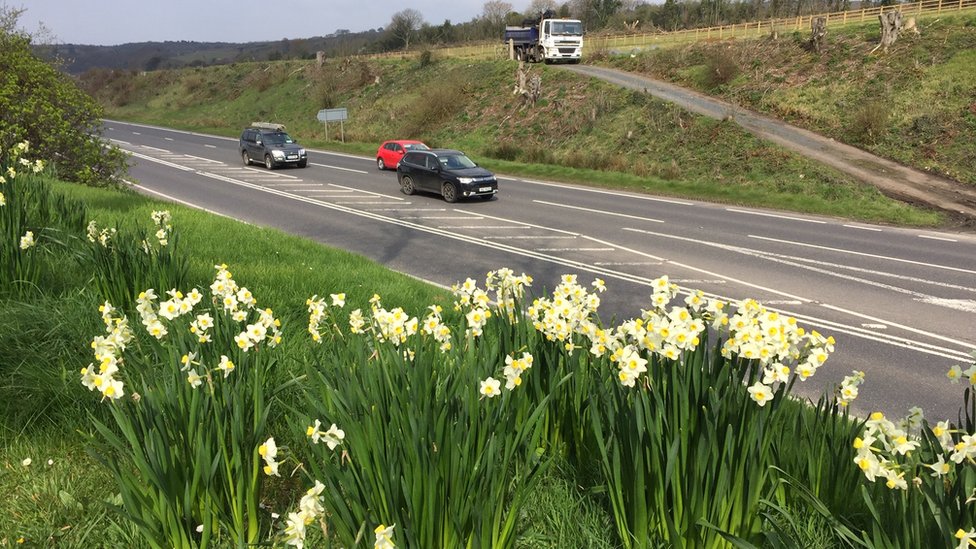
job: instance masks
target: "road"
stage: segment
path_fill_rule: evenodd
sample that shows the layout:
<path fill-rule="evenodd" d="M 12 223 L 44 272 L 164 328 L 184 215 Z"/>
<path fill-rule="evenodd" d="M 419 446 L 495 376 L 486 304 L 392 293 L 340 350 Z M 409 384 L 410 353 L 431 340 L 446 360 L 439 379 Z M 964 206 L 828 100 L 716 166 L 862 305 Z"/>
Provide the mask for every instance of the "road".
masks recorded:
<path fill-rule="evenodd" d="M 105 136 L 134 156 L 131 172 L 142 192 L 262 226 L 269 226 L 367 256 L 395 270 L 447 287 L 470 276 L 482 283 L 486 272 L 503 266 L 534 276 L 534 289 L 553 288 L 563 273 L 576 273 L 586 283 L 598 276 L 606 281 L 601 318 L 631 319 L 649 306 L 650 282 L 664 273 L 683 288 L 704 290 L 707 295 L 730 300 L 753 298 L 837 340 L 836 352 L 813 379 L 798 385 L 802 394 L 815 397 L 856 369 L 866 373 L 854 411 L 862 414 L 877 409 L 900 418 L 911 406 L 921 405 L 930 419 L 956 418 L 965 386 L 949 384 L 944 373 L 955 363 L 967 368 L 976 349 L 976 238 L 971 234 L 909 230 L 766 210 L 728 206 L 501 176 L 499 196 L 493 200 L 448 204 L 435 195 L 401 195 L 394 172 L 378 172 L 373 159 L 309 149 L 309 168 L 270 171 L 242 165 L 233 139 L 106 120 Z"/>

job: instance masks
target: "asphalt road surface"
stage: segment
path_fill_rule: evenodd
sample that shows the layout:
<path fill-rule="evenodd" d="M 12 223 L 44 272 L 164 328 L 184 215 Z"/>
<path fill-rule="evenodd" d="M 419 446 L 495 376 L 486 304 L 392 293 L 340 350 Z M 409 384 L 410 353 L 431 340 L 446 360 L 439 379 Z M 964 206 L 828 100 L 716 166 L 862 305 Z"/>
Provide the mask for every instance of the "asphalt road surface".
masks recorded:
<path fill-rule="evenodd" d="M 483 284 L 485 272 L 505 266 L 534 276 L 534 289 L 553 288 L 563 273 L 576 273 L 584 284 L 598 277 L 607 281 L 600 318 L 624 320 L 649 307 L 650 281 L 666 273 L 678 285 L 728 300 L 756 298 L 769 308 L 796 317 L 800 324 L 836 338 L 836 352 L 811 380 L 796 384 L 802 394 L 815 398 L 856 369 L 867 376 L 853 409 L 860 414 L 876 410 L 901 418 L 911 406 L 922 406 L 928 419 L 956 419 L 965 385 L 950 385 L 945 374 L 954 363 L 967 368 L 976 349 L 976 237 L 970 234 L 911 230 L 766 210 L 721 205 L 500 176 L 498 198 L 446 204 L 438 195 L 401 195 L 394 171 L 378 172 L 373 158 L 309 150 L 309 168 L 273 170 L 242 165 L 235 139 L 106 120 L 105 137 L 134 155 L 131 173 L 142 192 L 254 224 L 273 227 L 372 258 L 390 268 L 446 287 L 470 276 Z"/>

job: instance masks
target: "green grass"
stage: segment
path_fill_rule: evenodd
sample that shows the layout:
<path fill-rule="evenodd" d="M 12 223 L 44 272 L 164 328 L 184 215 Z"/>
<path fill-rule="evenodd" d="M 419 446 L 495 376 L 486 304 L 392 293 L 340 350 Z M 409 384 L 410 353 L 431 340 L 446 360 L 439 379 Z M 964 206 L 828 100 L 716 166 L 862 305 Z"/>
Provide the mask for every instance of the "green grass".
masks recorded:
<path fill-rule="evenodd" d="M 891 159 L 971 185 L 976 185 L 976 145 L 971 137 L 976 129 L 976 73 L 971 69 L 976 61 L 976 14 L 971 12 L 919 18 L 920 37 L 905 32 L 887 53 L 871 52 L 880 39 L 877 21 L 830 29 L 823 54 L 815 54 L 804 48 L 808 33 L 794 33 L 773 41 L 766 38 L 702 43 L 640 53 L 635 57 L 608 58 L 609 65 L 655 76 L 729 100 Z M 728 58 L 728 64 L 742 68 L 743 75 L 718 87 L 709 87 L 700 69 L 716 51 Z M 872 113 L 864 110 L 872 104 L 881 106 Z M 875 131 L 865 131 L 864 125 L 872 126 Z"/>
<path fill-rule="evenodd" d="M 460 148 L 489 168 L 511 176 L 548 179 L 641 192 L 773 208 L 873 222 L 932 227 L 944 221 L 941 215 L 889 199 L 868 185 L 757 138 L 735 125 L 698 116 L 639 92 L 629 91 L 552 67 L 533 67 L 543 78 L 543 95 L 535 106 L 523 107 L 519 98 L 511 93 L 516 65 L 503 61 L 466 61 L 443 58 L 423 67 L 415 60 L 373 60 L 351 59 L 331 60 L 320 70 L 310 62 L 249 63 L 122 76 L 124 83 L 90 82 L 86 86 L 107 108 L 108 117 L 236 137 L 247 123 L 261 118 L 286 124 L 290 133 L 305 145 L 372 156 L 378 142 L 393 137 L 420 138 L 430 145 Z M 319 108 L 346 106 L 345 143 L 339 143 L 339 126 L 331 123 L 329 136 L 314 116 Z M 684 66 L 705 65 L 705 56 L 667 52 Z"/>

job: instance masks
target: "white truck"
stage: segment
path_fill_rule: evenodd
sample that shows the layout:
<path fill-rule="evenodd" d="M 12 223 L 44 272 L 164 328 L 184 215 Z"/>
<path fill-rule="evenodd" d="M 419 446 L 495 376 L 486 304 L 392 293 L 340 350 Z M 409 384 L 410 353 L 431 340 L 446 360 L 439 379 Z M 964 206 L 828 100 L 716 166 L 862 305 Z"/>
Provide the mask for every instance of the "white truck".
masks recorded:
<path fill-rule="evenodd" d="M 522 26 L 506 26 L 504 34 L 504 39 L 513 58 L 521 61 L 550 63 L 557 62 L 580 63 L 583 44 L 583 25 L 581 21 L 573 19 L 556 19 L 552 11 L 547 10 L 536 20 L 525 20 Z"/>

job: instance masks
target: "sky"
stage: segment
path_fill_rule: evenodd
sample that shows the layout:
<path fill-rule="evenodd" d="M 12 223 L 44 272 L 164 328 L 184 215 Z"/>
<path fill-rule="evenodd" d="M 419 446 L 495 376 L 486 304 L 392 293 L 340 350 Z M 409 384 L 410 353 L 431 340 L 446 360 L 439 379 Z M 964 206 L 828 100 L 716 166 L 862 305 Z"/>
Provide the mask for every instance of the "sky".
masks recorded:
<path fill-rule="evenodd" d="M 393 14 L 409 8 L 419 11 L 427 23 L 438 26 L 448 19 L 453 23 L 463 23 L 481 15 L 485 0 L 155 0 L 0 0 L 9 8 L 26 10 L 19 19 L 19 28 L 36 35 L 40 22 L 49 31 L 55 44 L 116 45 L 125 43 L 153 41 L 248 42 L 303 38 L 328 35 L 341 28 L 354 32 L 388 26 Z M 516 11 L 526 9 L 531 0 L 507 0 Z"/>

